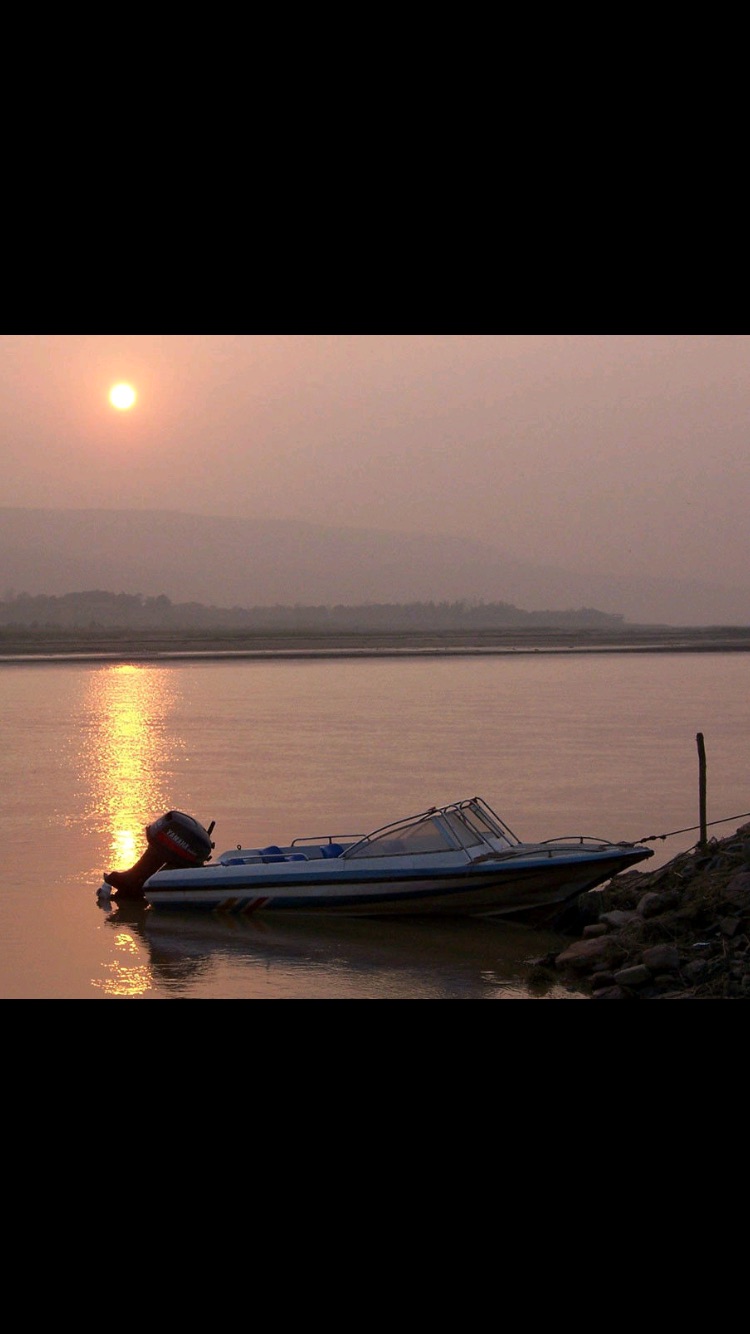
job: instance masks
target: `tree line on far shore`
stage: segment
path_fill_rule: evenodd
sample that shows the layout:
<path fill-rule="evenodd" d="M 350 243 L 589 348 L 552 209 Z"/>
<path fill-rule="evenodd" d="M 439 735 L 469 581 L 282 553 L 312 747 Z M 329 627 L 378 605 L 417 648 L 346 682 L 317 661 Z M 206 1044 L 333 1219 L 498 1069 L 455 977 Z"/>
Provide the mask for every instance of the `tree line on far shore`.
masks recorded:
<path fill-rule="evenodd" d="M 370 632 L 388 630 L 475 630 L 507 627 L 622 628 L 625 617 L 589 608 L 561 610 L 525 611 L 509 603 L 462 600 L 449 602 L 373 603 L 328 606 L 286 605 L 225 608 L 193 602 L 174 603 L 165 595 L 146 597 L 141 595 L 94 590 L 54 596 L 7 593 L 0 603 L 0 626 L 44 629 L 198 629 L 266 631 Z"/>

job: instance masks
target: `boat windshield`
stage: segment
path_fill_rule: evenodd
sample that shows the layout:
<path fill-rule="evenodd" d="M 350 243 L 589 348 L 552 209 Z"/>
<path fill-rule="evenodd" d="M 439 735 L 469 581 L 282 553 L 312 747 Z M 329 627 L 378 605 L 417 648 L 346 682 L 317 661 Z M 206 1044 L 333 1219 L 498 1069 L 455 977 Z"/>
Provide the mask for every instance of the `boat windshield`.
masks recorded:
<path fill-rule="evenodd" d="M 431 809 L 418 816 L 394 823 L 375 831 L 346 851 L 344 855 L 348 858 L 465 851 L 482 845 L 485 850 L 512 847 L 517 840 L 511 832 L 478 797 L 469 800 Z"/>
<path fill-rule="evenodd" d="M 462 847 L 469 847 L 483 841 L 483 836 L 478 833 L 467 818 L 467 812 L 462 810 L 461 814 L 454 812 L 446 814 L 446 821 L 455 837 Z M 484 837 L 491 836 L 495 832 L 486 827 Z"/>
<path fill-rule="evenodd" d="M 431 818 L 398 828 L 392 826 L 358 844 L 348 855 L 353 858 L 361 856 L 390 856 L 402 854 L 417 854 L 437 852 L 444 852 L 448 849 L 454 850 L 454 846 L 436 819 Z"/>

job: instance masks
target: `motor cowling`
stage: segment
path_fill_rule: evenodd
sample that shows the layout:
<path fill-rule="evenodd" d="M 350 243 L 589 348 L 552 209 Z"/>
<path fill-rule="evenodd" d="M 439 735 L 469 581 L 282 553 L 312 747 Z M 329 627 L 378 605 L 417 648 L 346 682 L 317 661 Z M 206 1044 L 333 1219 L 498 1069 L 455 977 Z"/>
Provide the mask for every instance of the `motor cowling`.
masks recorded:
<path fill-rule="evenodd" d="M 146 827 L 147 848 L 137 862 L 127 871 L 110 871 L 104 874 L 104 883 L 112 888 L 113 897 L 142 898 L 145 881 L 158 870 L 165 868 L 178 869 L 201 866 L 209 860 L 214 846 L 210 836 L 214 826 L 213 821 L 207 830 L 192 817 L 180 811 L 168 811 Z"/>
<path fill-rule="evenodd" d="M 146 827 L 146 839 L 151 848 L 164 854 L 164 861 L 172 867 L 200 866 L 210 859 L 213 846 L 209 832 L 193 818 L 181 811 L 169 811 Z"/>

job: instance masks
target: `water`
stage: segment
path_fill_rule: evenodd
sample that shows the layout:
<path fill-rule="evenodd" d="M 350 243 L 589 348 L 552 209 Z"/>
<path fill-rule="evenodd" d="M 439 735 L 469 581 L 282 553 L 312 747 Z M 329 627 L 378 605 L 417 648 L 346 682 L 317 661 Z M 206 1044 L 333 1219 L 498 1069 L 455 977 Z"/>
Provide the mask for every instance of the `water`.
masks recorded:
<path fill-rule="evenodd" d="M 357 833 L 436 803 L 480 794 L 523 839 L 578 834 L 632 840 L 668 833 L 647 868 L 655 868 L 697 842 L 699 818 L 697 733 L 704 733 L 707 762 L 707 820 L 727 822 L 708 832 L 724 838 L 750 809 L 748 659 L 744 653 L 644 654 L 614 653 L 433 658 L 1 664 L 0 798 L 6 873 L 0 903 L 0 998 L 11 999 L 580 999 L 579 992 L 536 983 L 531 960 L 567 943 L 563 937 L 507 923 L 217 921 L 96 903 L 103 870 L 131 865 L 144 849 L 144 825 L 169 808 L 183 809 L 214 829 L 217 851 L 239 844 L 264 845 L 304 834 Z"/>

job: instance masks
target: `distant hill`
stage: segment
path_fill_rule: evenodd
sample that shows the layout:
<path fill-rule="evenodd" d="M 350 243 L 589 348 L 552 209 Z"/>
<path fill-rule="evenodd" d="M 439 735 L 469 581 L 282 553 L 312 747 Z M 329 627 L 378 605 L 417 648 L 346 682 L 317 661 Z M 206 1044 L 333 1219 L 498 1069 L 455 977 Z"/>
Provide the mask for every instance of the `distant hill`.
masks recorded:
<path fill-rule="evenodd" d="M 597 571 L 571 571 L 519 561 L 480 543 L 453 537 L 355 529 L 337 524 L 333 508 L 322 522 L 192 515 L 173 511 L 74 510 L 0 508 L 0 599 L 25 594 L 61 595 L 92 589 L 219 607 L 323 606 L 461 601 L 503 603 L 532 612 L 592 607 L 635 623 L 685 625 L 750 625 L 750 588 L 723 589 L 697 583 L 612 578 Z"/>

